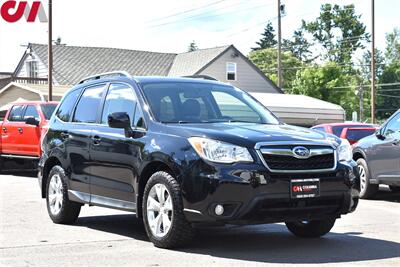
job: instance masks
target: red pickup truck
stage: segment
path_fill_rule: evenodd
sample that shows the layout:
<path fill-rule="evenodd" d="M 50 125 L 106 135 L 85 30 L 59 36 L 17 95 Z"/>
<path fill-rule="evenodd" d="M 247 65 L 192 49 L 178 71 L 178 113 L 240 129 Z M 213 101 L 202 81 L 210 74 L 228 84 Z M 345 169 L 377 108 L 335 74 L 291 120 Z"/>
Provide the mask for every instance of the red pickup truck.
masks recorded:
<path fill-rule="evenodd" d="M 0 124 L 1 133 L 0 146 L 0 167 L 4 158 L 37 160 L 41 155 L 41 138 L 46 129 L 47 122 L 50 118 L 58 103 L 59 102 L 47 102 L 31 101 L 29 102 L 19 102 L 12 105 L 7 112 L 4 119 Z"/>

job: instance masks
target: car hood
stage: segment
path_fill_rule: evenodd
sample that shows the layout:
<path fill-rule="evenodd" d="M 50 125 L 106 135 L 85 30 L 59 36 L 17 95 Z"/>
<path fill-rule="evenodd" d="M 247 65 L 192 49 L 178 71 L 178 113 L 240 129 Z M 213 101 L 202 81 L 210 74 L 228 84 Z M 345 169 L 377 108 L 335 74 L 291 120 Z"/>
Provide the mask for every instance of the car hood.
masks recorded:
<path fill-rule="evenodd" d="M 299 127 L 282 124 L 278 125 L 243 123 L 204 123 L 202 124 L 191 124 L 169 125 L 175 133 L 177 135 L 188 138 L 194 136 L 206 137 L 212 139 L 244 146 L 254 147 L 256 143 L 263 142 L 306 142 L 315 143 L 327 142 L 328 135 L 319 131 L 306 128 Z"/>

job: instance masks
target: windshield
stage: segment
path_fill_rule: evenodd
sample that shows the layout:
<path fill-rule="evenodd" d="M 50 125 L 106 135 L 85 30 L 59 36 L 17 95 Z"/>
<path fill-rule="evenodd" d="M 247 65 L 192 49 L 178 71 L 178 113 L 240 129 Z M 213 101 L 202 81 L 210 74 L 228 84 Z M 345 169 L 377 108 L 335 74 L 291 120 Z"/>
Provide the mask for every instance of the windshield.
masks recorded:
<path fill-rule="evenodd" d="M 374 126 L 372 125 L 367 124 L 363 125 L 362 124 L 360 125 L 345 125 L 337 126 L 333 126 L 332 129 L 333 134 L 337 136 L 337 137 L 341 137 L 340 136 L 344 128 L 356 127 L 357 128 L 369 128 Z"/>
<path fill-rule="evenodd" d="M 41 109 L 44 115 L 46 120 L 49 120 L 51 117 L 54 111 L 57 106 L 56 104 L 48 104 L 44 105 L 41 105 Z"/>
<path fill-rule="evenodd" d="M 279 124 L 279 122 L 270 111 L 260 104 L 247 94 L 242 91 L 231 86 L 218 85 L 205 83 L 196 83 L 180 82 L 176 83 L 167 82 L 163 83 L 151 83 L 143 85 L 144 93 L 149 103 L 152 112 L 157 120 L 164 123 L 202 123 L 225 122 L 239 122 L 269 124 Z"/>

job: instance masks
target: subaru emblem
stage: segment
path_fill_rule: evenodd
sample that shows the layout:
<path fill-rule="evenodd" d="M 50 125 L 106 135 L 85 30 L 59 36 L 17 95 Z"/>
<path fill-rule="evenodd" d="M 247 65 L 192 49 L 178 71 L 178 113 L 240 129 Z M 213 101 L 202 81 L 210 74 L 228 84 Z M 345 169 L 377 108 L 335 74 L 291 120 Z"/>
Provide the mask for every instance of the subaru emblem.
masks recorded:
<path fill-rule="evenodd" d="M 293 153 L 296 158 L 298 158 L 305 159 L 310 157 L 310 150 L 305 147 L 301 146 L 297 146 L 299 147 L 294 147 L 292 150 Z"/>

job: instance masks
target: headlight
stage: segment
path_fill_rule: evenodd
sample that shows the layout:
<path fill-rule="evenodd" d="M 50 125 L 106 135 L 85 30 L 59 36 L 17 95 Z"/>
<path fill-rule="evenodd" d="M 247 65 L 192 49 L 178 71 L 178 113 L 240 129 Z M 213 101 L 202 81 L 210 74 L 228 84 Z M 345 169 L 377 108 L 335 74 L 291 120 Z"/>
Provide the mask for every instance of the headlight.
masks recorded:
<path fill-rule="evenodd" d="M 246 148 L 242 147 L 219 141 L 198 137 L 187 138 L 192 146 L 199 155 L 201 157 L 209 161 L 220 163 L 248 162 L 253 162 L 253 159 L 249 152 Z"/>
<path fill-rule="evenodd" d="M 338 160 L 340 161 L 344 161 L 348 162 L 352 160 L 353 154 L 352 156 L 352 151 L 350 143 L 345 139 L 341 139 L 342 142 L 340 144 L 337 149 L 338 156 Z"/>

